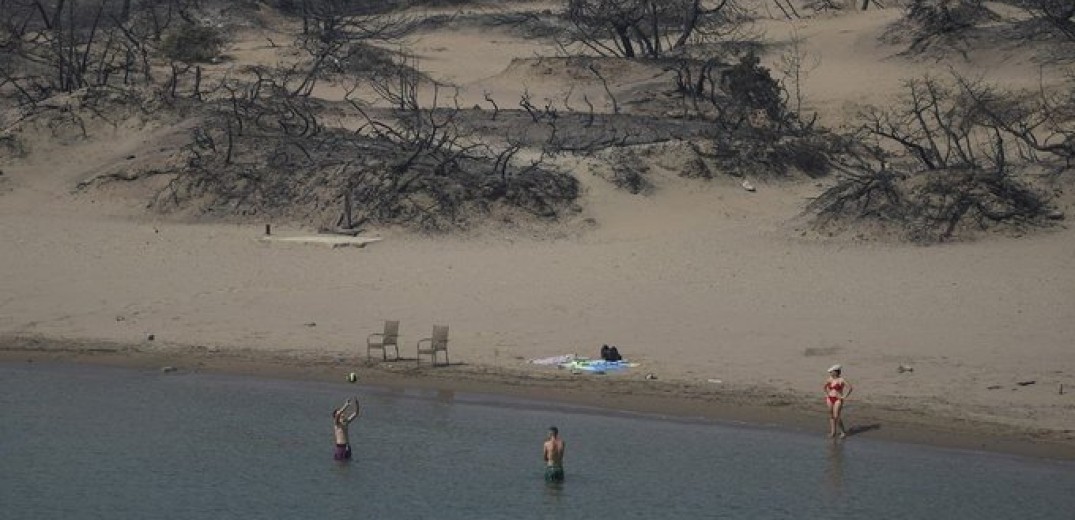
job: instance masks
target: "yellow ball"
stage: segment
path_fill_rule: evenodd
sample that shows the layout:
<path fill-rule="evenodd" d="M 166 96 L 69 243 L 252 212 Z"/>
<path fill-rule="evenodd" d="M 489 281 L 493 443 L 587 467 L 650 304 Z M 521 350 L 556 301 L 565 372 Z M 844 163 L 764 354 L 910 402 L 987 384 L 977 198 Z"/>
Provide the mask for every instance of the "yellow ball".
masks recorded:
<path fill-rule="evenodd" d="M 356 373 L 352 372 L 347 376 L 347 380 L 351 383 L 355 383 L 358 379 Z"/>

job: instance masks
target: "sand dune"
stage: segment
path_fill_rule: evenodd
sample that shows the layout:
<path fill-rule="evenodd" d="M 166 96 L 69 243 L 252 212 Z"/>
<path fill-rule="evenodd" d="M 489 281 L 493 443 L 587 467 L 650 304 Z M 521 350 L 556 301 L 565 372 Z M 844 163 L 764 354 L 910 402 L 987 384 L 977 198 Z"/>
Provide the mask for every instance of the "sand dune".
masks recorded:
<path fill-rule="evenodd" d="M 586 172 L 585 163 L 570 163 L 585 187 L 578 220 L 558 227 L 491 227 L 463 237 L 421 237 L 390 229 L 373 230 L 385 239 L 362 249 L 260 243 L 264 223 L 179 223 L 143 210 L 150 186 L 111 186 L 73 195 L 76 183 L 175 145 L 181 129 L 132 124 L 96 129 L 90 141 L 35 145 L 26 158 L 4 160 L 0 199 L 0 336 L 91 339 L 142 345 L 150 332 L 158 345 L 357 355 L 365 334 L 379 330 L 381 319 L 402 320 L 404 353 L 436 323 L 451 324 L 452 358 L 471 365 L 536 370 L 520 360 L 569 353 L 595 356 L 601 343 L 613 344 L 642 367 L 621 378 L 636 380 L 651 372 L 663 380 L 705 386 L 711 378 L 744 395 L 819 395 L 825 367 L 841 361 L 862 402 L 918 414 L 1036 429 L 1075 443 L 1075 396 L 1056 393 L 1060 383 L 1075 387 L 1075 268 L 1075 231 L 1064 228 L 1021 238 L 1004 237 L 934 247 L 812 236 L 796 219 L 805 201 L 819 192 L 815 181 L 757 182 L 757 192 L 741 190 L 737 179 L 690 180 L 665 171 L 655 177 L 660 189 L 650 197 L 631 195 Z M 943 72 L 946 64 L 911 61 L 877 40 L 883 29 L 900 15 L 894 9 L 799 21 L 796 29 L 822 61 L 804 83 L 808 105 L 836 127 L 861 103 L 890 103 L 902 80 L 927 70 Z M 438 29 L 414 39 L 425 73 L 463 88 L 465 103 L 481 104 L 484 90 L 511 104 L 524 88 L 550 98 L 570 87 L 558 71 L 542 74 L 540 62 L 516 59 L 551 55 L 549 46 L 509 34 Z M 985 52 L 958 66 L 1014 87 L 1036 87 L 1039 66 L 1012 50 L 1003 59 Z M 788 37 L 791 25 L 771 20 L 762 24 L 771 41 Z M 276 234 L 310 233 L 275 222 Z M 250 34 L 235 47 L 254 50 L 258 37 Z M 262 51 L 246 50 L 233 55 L 250 59 Z M 914 367 L 914 372 L 897 373 L 900 364 Z"/>

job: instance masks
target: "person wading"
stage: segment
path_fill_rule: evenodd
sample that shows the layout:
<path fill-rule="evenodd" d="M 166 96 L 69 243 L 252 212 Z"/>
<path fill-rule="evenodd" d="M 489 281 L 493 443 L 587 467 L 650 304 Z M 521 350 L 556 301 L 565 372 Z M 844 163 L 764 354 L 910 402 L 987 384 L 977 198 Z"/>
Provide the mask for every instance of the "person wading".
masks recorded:
<path fill-rule="evenodd" d="M 546 465 L 545 470 L 545 478 L 546 482 L 563 482 L 564 478 L 563 461 L 565 447 L 565 443 L 559 435 L 558 428 L 554 426 L 549 428 L 547 439 L 544 443 L 543 454 L 543 458 Z"/>
<path fill-rule="evenodd" d="M 360 414 L 360 407 L 357 396 L 353 400 L 349 398 L 343 406 L 333 411 L 333 425 L 335 441 L 334 459 L 338 461 L 351 460 L 352 453 L 349 441 L 348 425 Z M 352 402 L 354 405 L 354 412 L 347 416 L 345 415 Z"/>

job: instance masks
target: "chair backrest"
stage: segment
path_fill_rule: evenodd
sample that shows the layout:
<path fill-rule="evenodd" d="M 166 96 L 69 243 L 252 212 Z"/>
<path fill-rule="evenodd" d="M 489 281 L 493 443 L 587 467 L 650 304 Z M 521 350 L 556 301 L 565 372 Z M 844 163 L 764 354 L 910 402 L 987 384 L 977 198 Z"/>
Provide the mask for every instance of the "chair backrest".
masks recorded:
<path fill-rule="evenodd" d="M 433 349 L 444 350 L 447 348 L 449 326 L 434 325 L 431 341 Z"/>
<path fill-rule="evenodd" d="M 396 340 L 398 336 L 399 332 L 399 321 L 390 321 L 386 320 L 384 326 L 383 338 L 385 342 L 392 342 Z"/>

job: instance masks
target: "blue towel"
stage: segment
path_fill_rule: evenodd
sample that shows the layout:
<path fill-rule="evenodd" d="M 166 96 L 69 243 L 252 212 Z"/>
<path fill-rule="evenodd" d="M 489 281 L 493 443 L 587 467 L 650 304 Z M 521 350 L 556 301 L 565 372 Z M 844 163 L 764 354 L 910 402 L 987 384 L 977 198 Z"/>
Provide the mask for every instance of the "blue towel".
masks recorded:
<path fill-rule="evenodd" d="M 568 369 L 594 373 L 605 372 L 610 372 L 624 370 L 631 367 L 626 360 L 615 361 L 595 360 L 577 360 L 560 365 Z"/>

